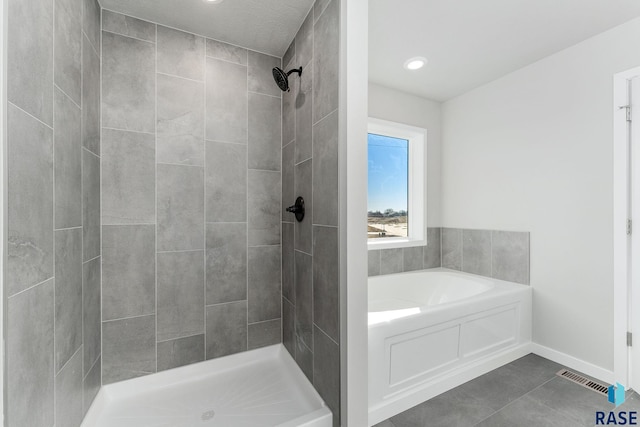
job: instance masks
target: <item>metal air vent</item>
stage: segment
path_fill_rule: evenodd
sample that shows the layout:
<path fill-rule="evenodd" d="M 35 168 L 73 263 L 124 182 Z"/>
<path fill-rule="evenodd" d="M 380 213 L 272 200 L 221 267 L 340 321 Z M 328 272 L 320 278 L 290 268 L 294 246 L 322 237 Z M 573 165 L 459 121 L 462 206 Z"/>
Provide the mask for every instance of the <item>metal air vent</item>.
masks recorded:
<path fill-rule="evenodd" d="M 574 372 L 570 371 L 566 369 L 562 369 L 555 374 L 559 376 L 580 385 L 584 387 L 605 396 L 609 395 L 608 394 L 608 386 L 602 384 L 592 380 Z"/>

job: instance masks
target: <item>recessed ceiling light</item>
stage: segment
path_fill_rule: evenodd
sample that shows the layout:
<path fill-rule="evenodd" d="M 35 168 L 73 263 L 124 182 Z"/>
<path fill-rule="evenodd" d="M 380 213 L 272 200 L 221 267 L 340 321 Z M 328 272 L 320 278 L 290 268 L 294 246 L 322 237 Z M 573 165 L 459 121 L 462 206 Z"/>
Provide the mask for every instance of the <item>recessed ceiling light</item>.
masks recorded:
<path fill-rule="evenodd" d="M 417 70 L 421 68 L 428 62 L 426 58 L 422 57 L 415 57 L 408 59 L 404 64 L 404 68 L 405 68 L 409 70 Z"/>
<path fill-rule="evenodd" d="M 215 4 L 221 3 L 225 0 L 202 0 L 206 3 L 213 4 Z"/>

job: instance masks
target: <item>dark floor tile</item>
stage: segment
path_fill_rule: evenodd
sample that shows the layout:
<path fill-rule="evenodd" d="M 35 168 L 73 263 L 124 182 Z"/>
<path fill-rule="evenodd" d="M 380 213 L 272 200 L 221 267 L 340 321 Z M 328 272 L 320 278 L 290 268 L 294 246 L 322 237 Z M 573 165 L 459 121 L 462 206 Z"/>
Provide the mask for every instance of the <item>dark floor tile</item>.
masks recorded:
<path fill-rule="evenodd" d="M 492 408 L 465 394 L 458 387 L 446 392 L 391 418 L 394 427 L 416 427 L 420 426 L 439 427 L 460 427 L 471 426 L 479 422 L 488 417 L 495 412 Z"/>
<path fill-rule="evenodd" d="M 555 410 L 572 420 L 582 425 L 587 426 L 595 424 L 595 411 L 604 411 L 608 412 L 614 410 L 614 406 L 608 402 L 606 397 L 560 377 L 556 377 L 539 388 L 530 393 L 530 398 Z"/>
<path fill-rule="evenodd" d="M 530 377 L 535 378 L 539 381 L 553 379 L 558 371 L 564 368 L 564 366 L 550 360 L 544 358 L 532 353 L 529 354 L 514 361 L 508 364 L 520 370 L 524 374 Z"/>
<path fill-rule="evenodd" d="M 629 411 L 636 411 L 640 412 L 640 397 L 637 393 L 632 391 L 627 393 L 625 401 L 623 404 L 616 408 L 614 412 Z"/>
<path fill-rule="evenodd" d="M 527 396 L 517 400 L 475 426 L 478 427 L 579 427 L 580 425 L 567 418 L 561 414 Z"/>
<path fill-rule="evenodd" d="M 511 363 L 507 364 L 460 386 L 461 390 L 468 395 L 477 399 L 497 411 L 509 403 L 531 391 L 555 377 L 555 373 L 562 368 L 562 366 L 533 354 L 529 354 Z"/>

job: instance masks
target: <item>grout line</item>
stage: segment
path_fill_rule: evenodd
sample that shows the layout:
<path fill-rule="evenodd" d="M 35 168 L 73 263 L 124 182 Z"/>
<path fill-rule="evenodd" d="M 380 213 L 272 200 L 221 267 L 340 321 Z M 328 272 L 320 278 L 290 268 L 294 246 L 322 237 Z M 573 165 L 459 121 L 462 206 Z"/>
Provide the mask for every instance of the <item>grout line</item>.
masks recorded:
<path fill-rule="evenodd" d="M 203 192 L 204 207 L 203 208 L 203 221 L 204 233 L 203 237 L 204 257 L 203 261 L 204 265 L 203 278 L 203 329 L 204 338 L 203 353 L 203 360 L 207 360 L 207 311 L 206 307 L 207 299 L 207 229 L 207 170 L 207 143 L 206 145 L 207 112 L 207 39 L 204 40 L 203 75 L 204 96 L 203 103 L 203 121 L 202 125 L 203 129 L 202 145 L 203 151 L 203 165 L 204 169 L 203 174 L 204 179 Z"/>
<path fill-rule="evenodd" d="M 84 382 L 91 372 L 100 358 L 101 358 L 101 353 L 99 353 L 96 357 L 95 362 L 94 360 L 86 375 L 83 374 L 83 382 Z"/>
<path fill-rule="evenodd" d="M 294 162 L 294 167 L 297 166 L 298 166 L 303 163 L 305 163 L 305 162 L 313 159 L 312 155 L 307 158 L 296 163 L 295 164 L 295 159 Z"/>
<path fill-rule="evenodd" d="M 233 224 L 237 225 L 246 224 L 247 222 L 248 221 L 234 222 L 223 222 L 209 221 L 205 221 L 205 224 L 215 224 L 226 225 Z"/>
<path fill-rule="evenodd" d="M 555 376 L 530 390 L 526 393 L 511 401 L 504 405 L 499 409 L 493 412 L 493 413 L 479 421 L 478 423 L 474 424 L 474 427 L 480 424 L 494 415 L 503 410 L 509 406 L 517 402 L 534 391 L 540 388 L 556 378 Z M 563 413 L 550 407 L 542 402 L 536 400 L 536 402 L 544 406 L 561 415 L 565 418 L 569 418 L 569 417 Z M 476 397 L 470 396 L 470 397 L 477 401 Z M 573 421 L 575 420 L 570 418 Z"/>
<path fill-rule="evenodd" d="M 282 316 L 274 318 L 265 320 L 264 320 L 248 323 L 248 326 L 254 325 L 258 325 L 260 324 L 273 322 L 282 319 Z"/>
<path fill-rule="evenodd" d="M 283 212 L 281 211 L 279 215 L 280 237 L 280 290 L 279 294 L 280 314 L 280 337 L 279 342 L 284 345 L 284 297 L 283 292 L 284 270 L 283 266 L 284 256 L 284 241 L 283 237 L 284 233 L 284 229 L 282 221 Z M 280 197 L 279 209 L 282 210 L 284 205 L 284 195 L 283 189 L 284 185 L 283 176 L 284 167 L 283 160 L 283 129 L 284 99 L 285 93 L 280 93 L 280 105 L 279 126 L 280 138 L 279 147 L 280 178 L 279 199 Z M 281 57 L 280 62 L 280 67 L 283 67 L 283 61 Z"/>
<path fill-rule="evenodd" d="M 13 106 L 15 108 L 37 121 L 41 124 L 45 126 L 52 131 L 53 131 L 53 126 L 47 124 L 32 114 L 21 108 L 15 104 L 9 101 L 7 101 L 7 105 Z"/>
<path fill-rule="evenodd" d="M 54 84 L 54 89 L 58 90 L 67 98 L 79 109 L 81 110 L 81 106 L 69 95 L 61 88 L 55 83 Z M 81 77 L 81 86 L 82 84 L 82 75 Z M 82 86 L 81 88 L 81 97 L 82 95 Z M 54 95 L 54 104 L 55 102 L 55 93 Z M 54 107 L 54 114 L 55 112 L 55 105 Z M 82 65 L 81 67 L 81 72 L 82 70 Z M 81 52 L 81 56 L 82 58 L 82 54 Z"/>
<path fill-rule="evenodd" d="M 103 121 L 102 117 L 103 87 L 103 57 L 102 44 L 103 40 L 102 25 L 103 9 L 99 9 L 100 30 L 99 32 L 100 54 L 96 48 L 92 46 L 98 56 L 99 62 L 99 150 L 102 154 L 103 140 Z M 103 296 L 103 275 L 102 266 L 105 258 L 101 258 L 100 263 L 100 311 L 99 315 L 100 337 L 100 351 L 98 357 L 94 363 L 101 359 L 104 347 L 103 314 L 104 299 Z M 103 164 L 99 156 L 99 187 L 100 209 L 98 216 L 99 220 L 100 244 L 99 254 L 102 255 L 103 251 L 103 236 L 104 226 L 102 221 L 103 207 L 104 207 L 102 190 L 103 170 Z M 103 364 L 101 360 L 100 373 L 100 389 L 103 384 Z M 91 42 L 87 36 L 87 39 L 91 46 Z M 91 372 L 92 366 L 87 375 Z"/>
<path fill-rule="evenodd" d="M 188 250 L 183 250 L 163 251 L 158 251 L 155 253 L 160 254 L 165 254 L 180 253 L 184 253 L 201 252 L 205 250 L 206 249 L 192 249 Z"/>
<path fill-rule="evenodd" d="M 247 57 L 247 63 L 244 63 L 238 62 L 220 57 L 212 55 L 210 55 L 205 52 L 205 61 L 206 63 L 206 59 L 210 59 L 217 60 L 236 65 L 243 66 L 248 66 L 248 54 Z M 206 41 L 211 40 L 222 43 L 227 44 L 229 43 L 227 43 L 212 39 L 208 38 L 207 37 L 205 41 L 205 45 L 207 44 Z M 247 48 L 236 46 L 240 49 L 247 51 Z M 206 52 L 208 49 L 205 48 Z"/>
<path fill-rule="evenodd" d="M 102 28 L 102 33 L 107 33 L 118 36 L 123 37 L 124 37 L 146 43 L 157 45 L 158 44 L 154 41 L 145 40 L 140 38 L 129 35 L 119 33 Z M 157 33 L 157 28 L 156 31 Z"/>
<path fill-rule="evenodd" d="M 246 142 L 238 142 L 226 141 L 216 140 L 205 138 L 205 143 L 207 142 L 223 144 L 227 144 L 243 146 L 248 146 L 248 143 Z"/>
<path fill-rule="evenodd" d="M 107 223 L 103 223 L 102 226 L 105 227 L 117 227 L 136 226 L 153 226 L 156 224 L 154 223 Z"/>
<path fill-rule="evenodd" d="M 283 295 L 282 298 L 285 300 L 290 304 L 291 304 L 291 306 L 295 308 L 295 304 L 292 303 L 287 297 Z"/>
<path fill-rule="evenodd" d="M 187 338 L 191 338 L 199 336 L 204 335 L 204 332 L 198 332 L 200 333 L 195 333 L 177 337 L 166 339 L 161 340 L 157 340 L 156 344 L 164 343 L 167 342 L 174 341 Z"/>
<path fill-rule="evenodd" d="M 291 94 L 292 117 L 293 135 L 292 145 L 294 144 L 291 149 L 292 153 L 291 161 L 289 164 L 293 178 L 292 187 L 293 185 L 293 196 L 295 199 L 296 189 L 296 180 L 295 155 L 297 130 L 296 121 L 297 113 L 295 107 L 295 100 Z M 292 287 L 291 291 L 296 302 L 299 300 L 296 291 L 297 277 L 295 265 L 295 257 L 296 237 L 299 233 L 299 223 L 292 221 L 292 232 L 293 234 L 290 251 L 291 255 Z M 292 314 L 293 320 L 293 329 L 291 332 L 293 344 L 292 344 L 294 352 L 293 356 L 295 361 L 299 366 L 298 355 L 298 335 L 296 330 L 297 312 L 296 306 L 289 300 L 289 302 L 292 306 L 293 310 Z M 297 57 L 295 36 L 292 42 L 294 49 L 291 60 L 296 60 Z"/>
<path fill-rule="evenodd" d="M 91 259 L 84 261 L 83 260 L 83 265 L 93 261 L 101 257 L 101 255 L 99 255 Z"/>
<path fill-rule="evenodd" d="M 77 354 L 79 351 L 83 349 L 83 344 L 81 344 L 69 358 L 64 364 L 54 375 L 54 377 L 57 377 L 65 368 Z"/>
<path fill-rule="evenodd" d="M 211 59 L 216 61 L 220 61 L 226 63 L 242 67 L 244 67 L 248 68 L 248 56 L 247 59 L 247 64 L 243 64 L 238 62 L 233 61 L 218 57 L 210 56 L 206 56 L 207 59 Z M 245 48 L 241 48 L 246 50 L 248 50 Z"/>
<path fill-rule="evenodd" d="M 154 159 L 155 173 L 154 180 L 155 192 L 154 190 L 155 226 L 154 240 L 155 250 L 155 296 L 155 335 L 154 339 L 155 343 L 154 347 L 155 353 L 155 372 L 158 372 L 158 313 L 158 226 L 158 165 L 157 161 L 158 143 L 157 133 L 158 107 L 157 97 L 158 91 L 158 26 L 154 25 L 155 34 L 154 53 L 154 101 Z"/>
<path fill-rule="evenodd" d="M 140 134 L 152 136 L 155 136 L 155 133 L 141 131 L 126 129 L 105 126 L 100 128 L 103 128 L 101 129 L 123 132 L 127 132 Z"/>
<path fill-rule="evenodd" d="M 313 126 L 315 126 L 319 124 L 333 114 L 339 110 L 339 107 L 331 111 L 321 118 L 314 123 L 313 122 Z"/>
<path fill-rule="evenodd" d="M 83 146 L 82 149 L 83 150 L 91 154 L 95 157 L 100 160 L 100 156 L 93 152 L 87 148 Z"/>
<path fill-rule="evenodd" d="M 84 28 L 82 28 L 82 35 L 88 39 L 89 45 L 99 58 L 101 58 L 101 55 L 91 41 L 89 37 L 85 31 L 84 32 Z M 102 21 L 100 17 L 100 27 L 102 27 Z M 101 34 L 102 32 L 102 28 L 100 28 L 100 32 Z M 101 43 L 101 40 L 98 42 Z M 83 15 L 83 19 L 84 21 L 84 17 Z M 102 35 L 100 34 L 100 38 Z"/>
<path fill-rule="evenodd" d="M 311 262 L 311 344 L 314 347 L 308 349 L 311 350 L 312 359 L 311 382 L 314 382 L 316 368 L 315 347 L 315 341 L 316 327 L 320 329 L 315 322 L 315 283 L 313 271 L 316 261 L 314 256 L 315 250 L 314 246 L 316 229 L 313 224 L 315 203 L 314 180 L 316 174 L 317 164 L 313 159 L 313 137 L 315 108 L 314 106 L 315 102 L 314 89 L 316 74 L 315 68 L 313 65 L 316 52 L 314 47 L 315 43 L 315 18 L 312 4 L 312 7 L 306 17 L 311 13 L 313 23 L 309 30 L 311 41 L 311 58 L 305 67 L 307 68 L 307 72 L 311 72 L 311 85 L 309 89 L 309 94 L 311 130 L 311 149 L 310 153 L 311 181 L 311 208 L 309 214 L 311 237 L 310 247 L 312 253 Z M 302 91 L 302 80 L 299 78 L 299 90 Z M 295 156 L 294 158 L 294 171 L 295 169 Z"/>
<path fill-rule="evenodd" d="M 245 93 L 247 109 L 245 118 L 246 128 L 246 144 L 247 148 L 246 152 L 245 165 L 246 169 L 245 174 L 245 205 L 247 210 L 246 217 L 246 258 L 246 317 L 245 330 L 246 338 L 245 343 L 246 345 L 245 350 L 249 348 L 249 336 L 248 331 L 250 303 L 249 302 L 249 290 L 250 292 L 249 279 L 250 266 L 249 257 L 249 233 L 250 229 L 249 224 L 249 220 L 250 216 L 248 211 L 249 205 L 249 180 L 250 176 L 249 169 L 250 147 L 249 140 L 249 94 L 248 90 L 249 76 L 249 56 L 247 51 L 247 65 L 245 68 L 245 75 L 247 88 Z"/>
<path fill-rule="evenodd" d="M 243 299 L 241 300 L 237 300 L 219 303 L 207 304 L 206 303 L 205 307 L 211 307 L 224 305 L 229 304 L 234 304 L 248 301 L 247 299 Z"/>
<path fill-rule="evenodd" d="M 155 161 L 156 165 L 163 165 L 176 166 L 180 166 L 194 168 L 199 168 L 204 169 L 204 165 L 197 165 L 185 164 L 177 163 L 165 162 L 161 162 Z"/>
<path fill-rule="evenodd" d="M 40 282 L 35 284 L 28 287 L 7 297 L 7 301 L 8 300 L 26 292 L 46 283 L 47 282 L 53 279 L 55 279 L 55 276 L 50 276 L 50 277 Z"/>
<path fill-rule="evenodd" d="M 82 224 L 81 226 L 70 227 L 64 228 L 54 228 L 54 234 L 58 231 L 66 231 L 78 229 L 82 229 L 83 228 Z M 82 190 L 82 183 L 81 185 L 81 192 Z M 82 171 L 82 166 L 81 169 Z"/>
<path fill-rule="evenodd" d="M 297 248 L 296 250 L 294 246 L 294 256 L 295 258 L 295 252 L 299 252 L 301 253 L 309 256 L 312 257 L 313 255 L 298 249 Z M 294 271 L 295 269 L 295 268 L 294 266 Z M 295 261 L 294 264 L 295 265 Z"/>
<path fill-rule="evenodd" d="M 162 76 L 170 77 L 188 81 L 204 84 L 204 80 L 199 80 L 186 77 L 178 75 L 165 72 L 156 71 L 156 74 Z M 156 61 L 157 63 L 157 58 Z"/>
<path fill-rule="evenodd" d="M 268 170 L 262 169 L 247 168 L 248 171 L 262 172 L 278 174 L 281 174 L 281 171 Z"/>
<path fill-rule="evenodd" d="M 281 243 L 277 243 L 279 244 L 267 245 L 249 245 L 248 248 L 269 248 L 280 247 L 281 245 Z"/>
<path fill-rule="evenodd" d="M 312 223 L 312 226 L 317 227 L 330 228 L 337 229 L 340 227 L 338 226 L 322 224 Z M 399 248 L 395 248 L 398 249 L 405 249 L 410 247 L 401 247 Z M 423 247 L 421 246 L 411 246 L 414 247 Z M 376 249 L 371 249 L 374 250 Z"/>
<path fill-rule="evenodd" d="M 137 315 L 124 317 L 112 319 L 103 320 L 101 321 L 103 324 L 106 323 L 118 321 L 125 320 L 135 319 L 144 317 L 153 316 L 156 314 L 154 313 L 147 313 L 145 314 Z"/>
<path fill-rule="evenodd" d="M 282 96 L 278 96 L 265 93 L 254 91 L 248 91 L 249 94 L 260 95 L 269 97 L 277 99 L 282 99 Z"/>
<path fill-rule="evenodd" d="M 82 232 L 81 237 L 81 300 L 80 304 L 81 314 L 81 348 L 83 349 L 81 357 L 82 386 L 83 392 L 81 397 L 81 401 L 83 414 L 85 414 L 84 410 L 85 406 L 85 360 L 84 356 L 86 351 L 85 336 L 85 276 L 84 271 L 85 267 L 84 256 L 85 251 L 84 220 L 84 167 L 82 146 L 84 146 L 84 129 L 85 127 L 83 122 L 84 112 L 83 108 L 84 86 L 85 81 L 84 77 L 85 69 L 84 65 L 85 59 L 84 51 L 85 44 L 83 28 L 84 24 L 84 12 L 85 2 L 81 2 L 80 13 L 81 17 L 80 22 L 80 113 L 80 149 L 79 149 L 80 163 L 80 220 Z"/>
<path fill-rule="evenodd" d="M 55 43 L 56 27 L 55 23 L 56 9 L 56 0 L 50 0 L 52 5 L 52 14 L 51 18 L 52 24 L 52 37 L 51 41 L 52 51 L 52 63 L 53 67 L 52 78 L 52 145 L 51 149 L 52 163 L 52 184 L 51 188 L 52 196 L 52 208 L 53 230 L 52 239 L 53 249 L 52 253 L 53 267 L 53 335 L 52 339 L 53 349 L 53 364 L 54 368 L 53 381 L 53 414 L 54 426 L 57 420 L 57 403 L 58 397 L 56 391 L 56 378 L 55 367 L 58 361 L 57 348 L 58 344 L 56 338 L 56 282 L 55 278 L 56 266 L 56 238 L 55 234 L 56 214 L 56 198 L 55 159 L 56 133 L 54 129 L 56 115 L 55 100 L 55 62 L 56 54 Z"/>
<path fill-rule="evenodd" d="M 331 337 L 324 331 L 321 327 L 314 323 L 313 325 L 324 335 L 332 342 L 337 346 L 340 348 L 340 345 Z"/>

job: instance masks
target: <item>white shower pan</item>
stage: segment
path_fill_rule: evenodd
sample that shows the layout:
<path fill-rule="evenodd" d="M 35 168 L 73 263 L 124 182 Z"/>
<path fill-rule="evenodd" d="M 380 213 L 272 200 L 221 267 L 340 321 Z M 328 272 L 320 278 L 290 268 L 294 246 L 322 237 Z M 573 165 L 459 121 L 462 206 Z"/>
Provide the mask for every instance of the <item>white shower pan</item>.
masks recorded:
<path fill-rule="evenodd" d="M 332 414 L 283 346 L 279 344 L 272 346 L 241 353 L 112 384 L 102 387 L 81 427 L 259 427 L 332 427 Z"/>

